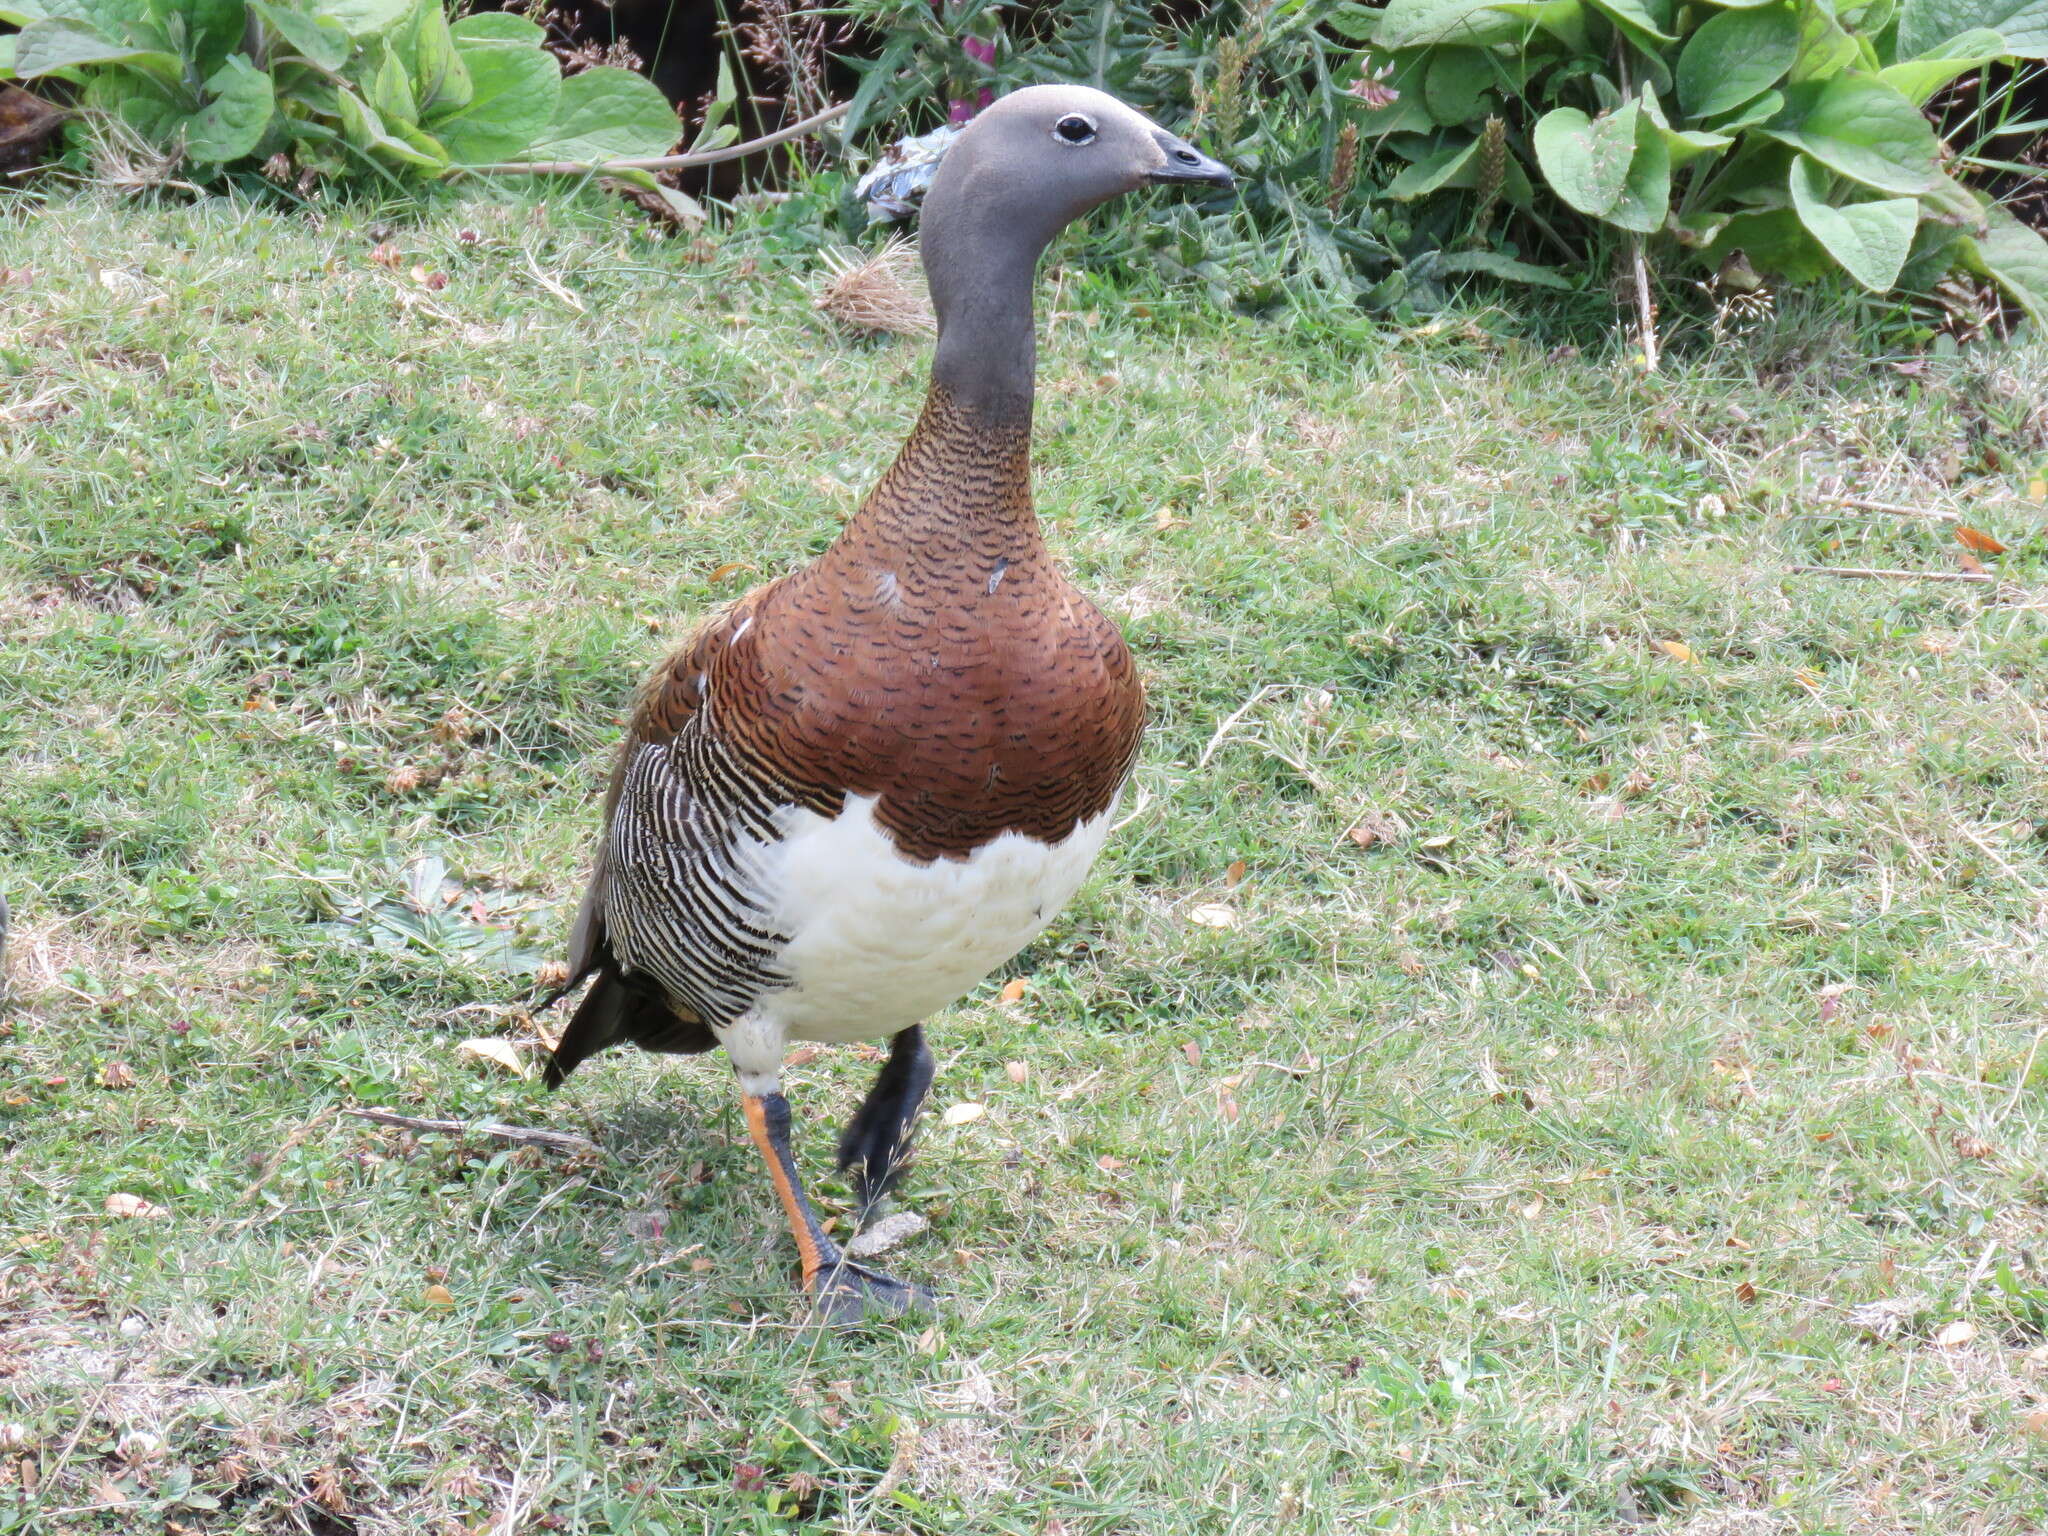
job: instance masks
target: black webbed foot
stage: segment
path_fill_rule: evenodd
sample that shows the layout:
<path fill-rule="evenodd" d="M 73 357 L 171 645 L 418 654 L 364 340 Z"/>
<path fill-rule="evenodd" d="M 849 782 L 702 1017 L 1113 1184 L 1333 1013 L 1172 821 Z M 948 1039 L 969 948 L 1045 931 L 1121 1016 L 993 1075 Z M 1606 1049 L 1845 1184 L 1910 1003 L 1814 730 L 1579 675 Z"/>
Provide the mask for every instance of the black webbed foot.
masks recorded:
<path fill-rule="evenodd" d="M 820 1319 L 837 1327 L 873 1320 L 899 1317 L 911 1311 L 933 1309 L 937 1302 L 936 1294 L 924 1286 L 899 1279 L 840 1256 L 817 1271 L 808 1284 Z"/>
<path fill-rule="evenodd" d="M 910 1162 L 912 1126 L 933 1078 L 934 1062 L 920 1026 L 913 1026 L 893 1036 L 890 1054 L 868 1095 L 842 1134 L 838 1149 L 838 1168 L 853 1175 L 860 1219 L 864 1221 L 874 1205 L 885 1195 Z"/>
<path fill-rule="evenodd" d="M 820 1319 L 838 1325 L 897 1315 L 935 1303 L 931 1291 L 849 1259 L 825 1232 L 802 1189 L 790 1144 L 791 1111 L 780 1091 L 760 1095 L 742 1094 L 742 1107 L 750 1131 L 775 1186 L 800 1257 L 806 1291 L 813 1296 Z"/>

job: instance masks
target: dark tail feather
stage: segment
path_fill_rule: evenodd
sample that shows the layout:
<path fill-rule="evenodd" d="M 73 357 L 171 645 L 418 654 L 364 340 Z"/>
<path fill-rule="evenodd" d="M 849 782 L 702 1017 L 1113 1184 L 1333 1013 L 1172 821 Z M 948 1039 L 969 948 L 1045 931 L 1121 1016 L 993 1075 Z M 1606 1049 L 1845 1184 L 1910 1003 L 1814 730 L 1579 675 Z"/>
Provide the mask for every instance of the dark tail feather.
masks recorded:
<path fill-rule="evenodd" d="M 677 1054 L 695 1054 L 714 1048 L 717 1036 L 695 1016 L 678 1010 L 653 983 L 623 975 L 607 956 L 544 1069 L 544 1083 L 553 1089 L 586 1058 L 617 1043 L 630 1042 L 652 1051 Z"/>
<path fill-rule="evenodd" d="M 608 965 L 600 971 L 562 1035 L 544 1069 L 544 1083 L 555 1089 L 583 1060 L 626 1037 L 625 1018 L 629 1009 L 643 1001 L 636 991 L 629 988 L 617 971 Z"/>

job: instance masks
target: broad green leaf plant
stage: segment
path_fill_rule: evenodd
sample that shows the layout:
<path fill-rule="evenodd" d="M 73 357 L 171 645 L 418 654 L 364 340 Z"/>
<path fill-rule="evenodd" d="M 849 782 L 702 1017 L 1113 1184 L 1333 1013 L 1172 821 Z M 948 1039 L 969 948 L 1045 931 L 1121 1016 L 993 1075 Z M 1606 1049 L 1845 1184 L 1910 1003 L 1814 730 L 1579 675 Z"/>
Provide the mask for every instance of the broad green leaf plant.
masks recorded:
<path fill-rule="evenodd" d="M 1423 208 L 1463 199 L 1472 268 L 1526 281 L 1557 280 L 1556 263 L 1580 264 L 1590 252 L 1585 230 L 1605 228 L 1654 261 L 1714 271 L 1740 253 L 1755 269 L 1798 280 L 1836 269 L 1877 295 L 1967 268 L 1994 281 L 2039 324 L 2048 326 L 2048 242 L 1955 178 L 1923 108 L 1951 80 L 1992 63 L 2048 59 L 2048 0 L 1708 0 L 1391 0 L 1382 10 L 1342 4 L 1332 24 L 1368 47 L 1355 62 L 1364 131 L 1405 164 L 1387 194 Z M 1503 204 L 1524 216 L 1512 225 L 1490 219 Z"/>
<path fill-rule="evenodd" d="M 564 79 L 539 25 L 516 15 L 482 12 L 450 22 L 439 0 L 0 0 L 0 18 L 22 27 L 0 58 L 0 79 L 68 82 L 85 132 L 109 119 L 203 175 L 283 153 L 315 174 L 435 177 L 526 162 L 601 162 L 661 156 L 681 133 L 673 108 L 648 78 L 623 69 L 598 66 Z M 651 186 L 644 172 L 624 177 Z"/>

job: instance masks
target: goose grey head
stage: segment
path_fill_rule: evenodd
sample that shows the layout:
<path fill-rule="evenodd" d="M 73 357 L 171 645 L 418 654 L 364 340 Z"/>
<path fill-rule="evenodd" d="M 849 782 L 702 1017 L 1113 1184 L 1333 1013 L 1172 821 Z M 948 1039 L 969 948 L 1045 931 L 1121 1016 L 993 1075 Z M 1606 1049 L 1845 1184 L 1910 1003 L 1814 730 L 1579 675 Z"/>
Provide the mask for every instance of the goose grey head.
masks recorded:
<path fill-rule="evenodd" d="M 1060 229 L 1090 209 L 1151 183 L 1190 183 L 1229 188 L 1235 182 L 1230 172 L 1114 97 L 1085 86 L 1052 85 L 1024 88 L 995 103 L 967 126 L 945 154 L 925 198 L 920 221 L 920 248 L 939 327 L 932 379 L 958 402 L 989 415 L 1029 422 L 1035 363 L 1030 291 L 1039 257 Z"/>
<path fill-rule="evenodd" d="M 1235 185 L 1232 172 L 1113 96 L 1085 86 L 1046 85 L 1023 88 L 994 103 L 970 124 L 945 154 L 925 201 L 924 226 L 977 216 L 1007 225 L 1016 240 L 1043 245 L 1066 224 L 1099 205 L 1149 184 L 1185 184 L 1225 188 Z"/>

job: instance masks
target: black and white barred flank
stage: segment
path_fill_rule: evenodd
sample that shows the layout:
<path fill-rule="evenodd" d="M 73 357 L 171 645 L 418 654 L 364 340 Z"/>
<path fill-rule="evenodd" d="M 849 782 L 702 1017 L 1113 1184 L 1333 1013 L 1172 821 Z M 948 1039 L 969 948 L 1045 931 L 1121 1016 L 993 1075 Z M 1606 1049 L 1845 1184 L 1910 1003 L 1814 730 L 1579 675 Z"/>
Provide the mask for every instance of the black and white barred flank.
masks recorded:
<path fill-rule="evenodd" d="M 584 1058 L 623 1040 L 657 1052 L 694 1053 L 712 1049 L 721 1030 L 790 980 L 775 963 L 790 938 L 774 923 L 758 879 L 760 856 L 778 837 L 778 825 L 797 797 L 715 738 L 708 707 L 690 716 L 667 741 L 629 743 L 622 763 L 595 874 L 571 943 L 569 988 L 596 977 L 548 1063 L 546 1080 L 556 1085 Z"/>
<path fill-rule="evenodd" d="M 786 790 L 752 772 L 728 749 L 711 739 L 709 711 L 697 713 L 668 743 L 643 743 L 632 749 L 607 838 L 604 918 L 612 954 L 628 972 L 645 973 L 706 1024 L 722 1028 L 750 1008 L 765 993 L 788 983 L 774 962 L 790 937 L 776 928 L 761 887 L 758 852 L 778 840 L 778 823 L 792 804 Z"/>

